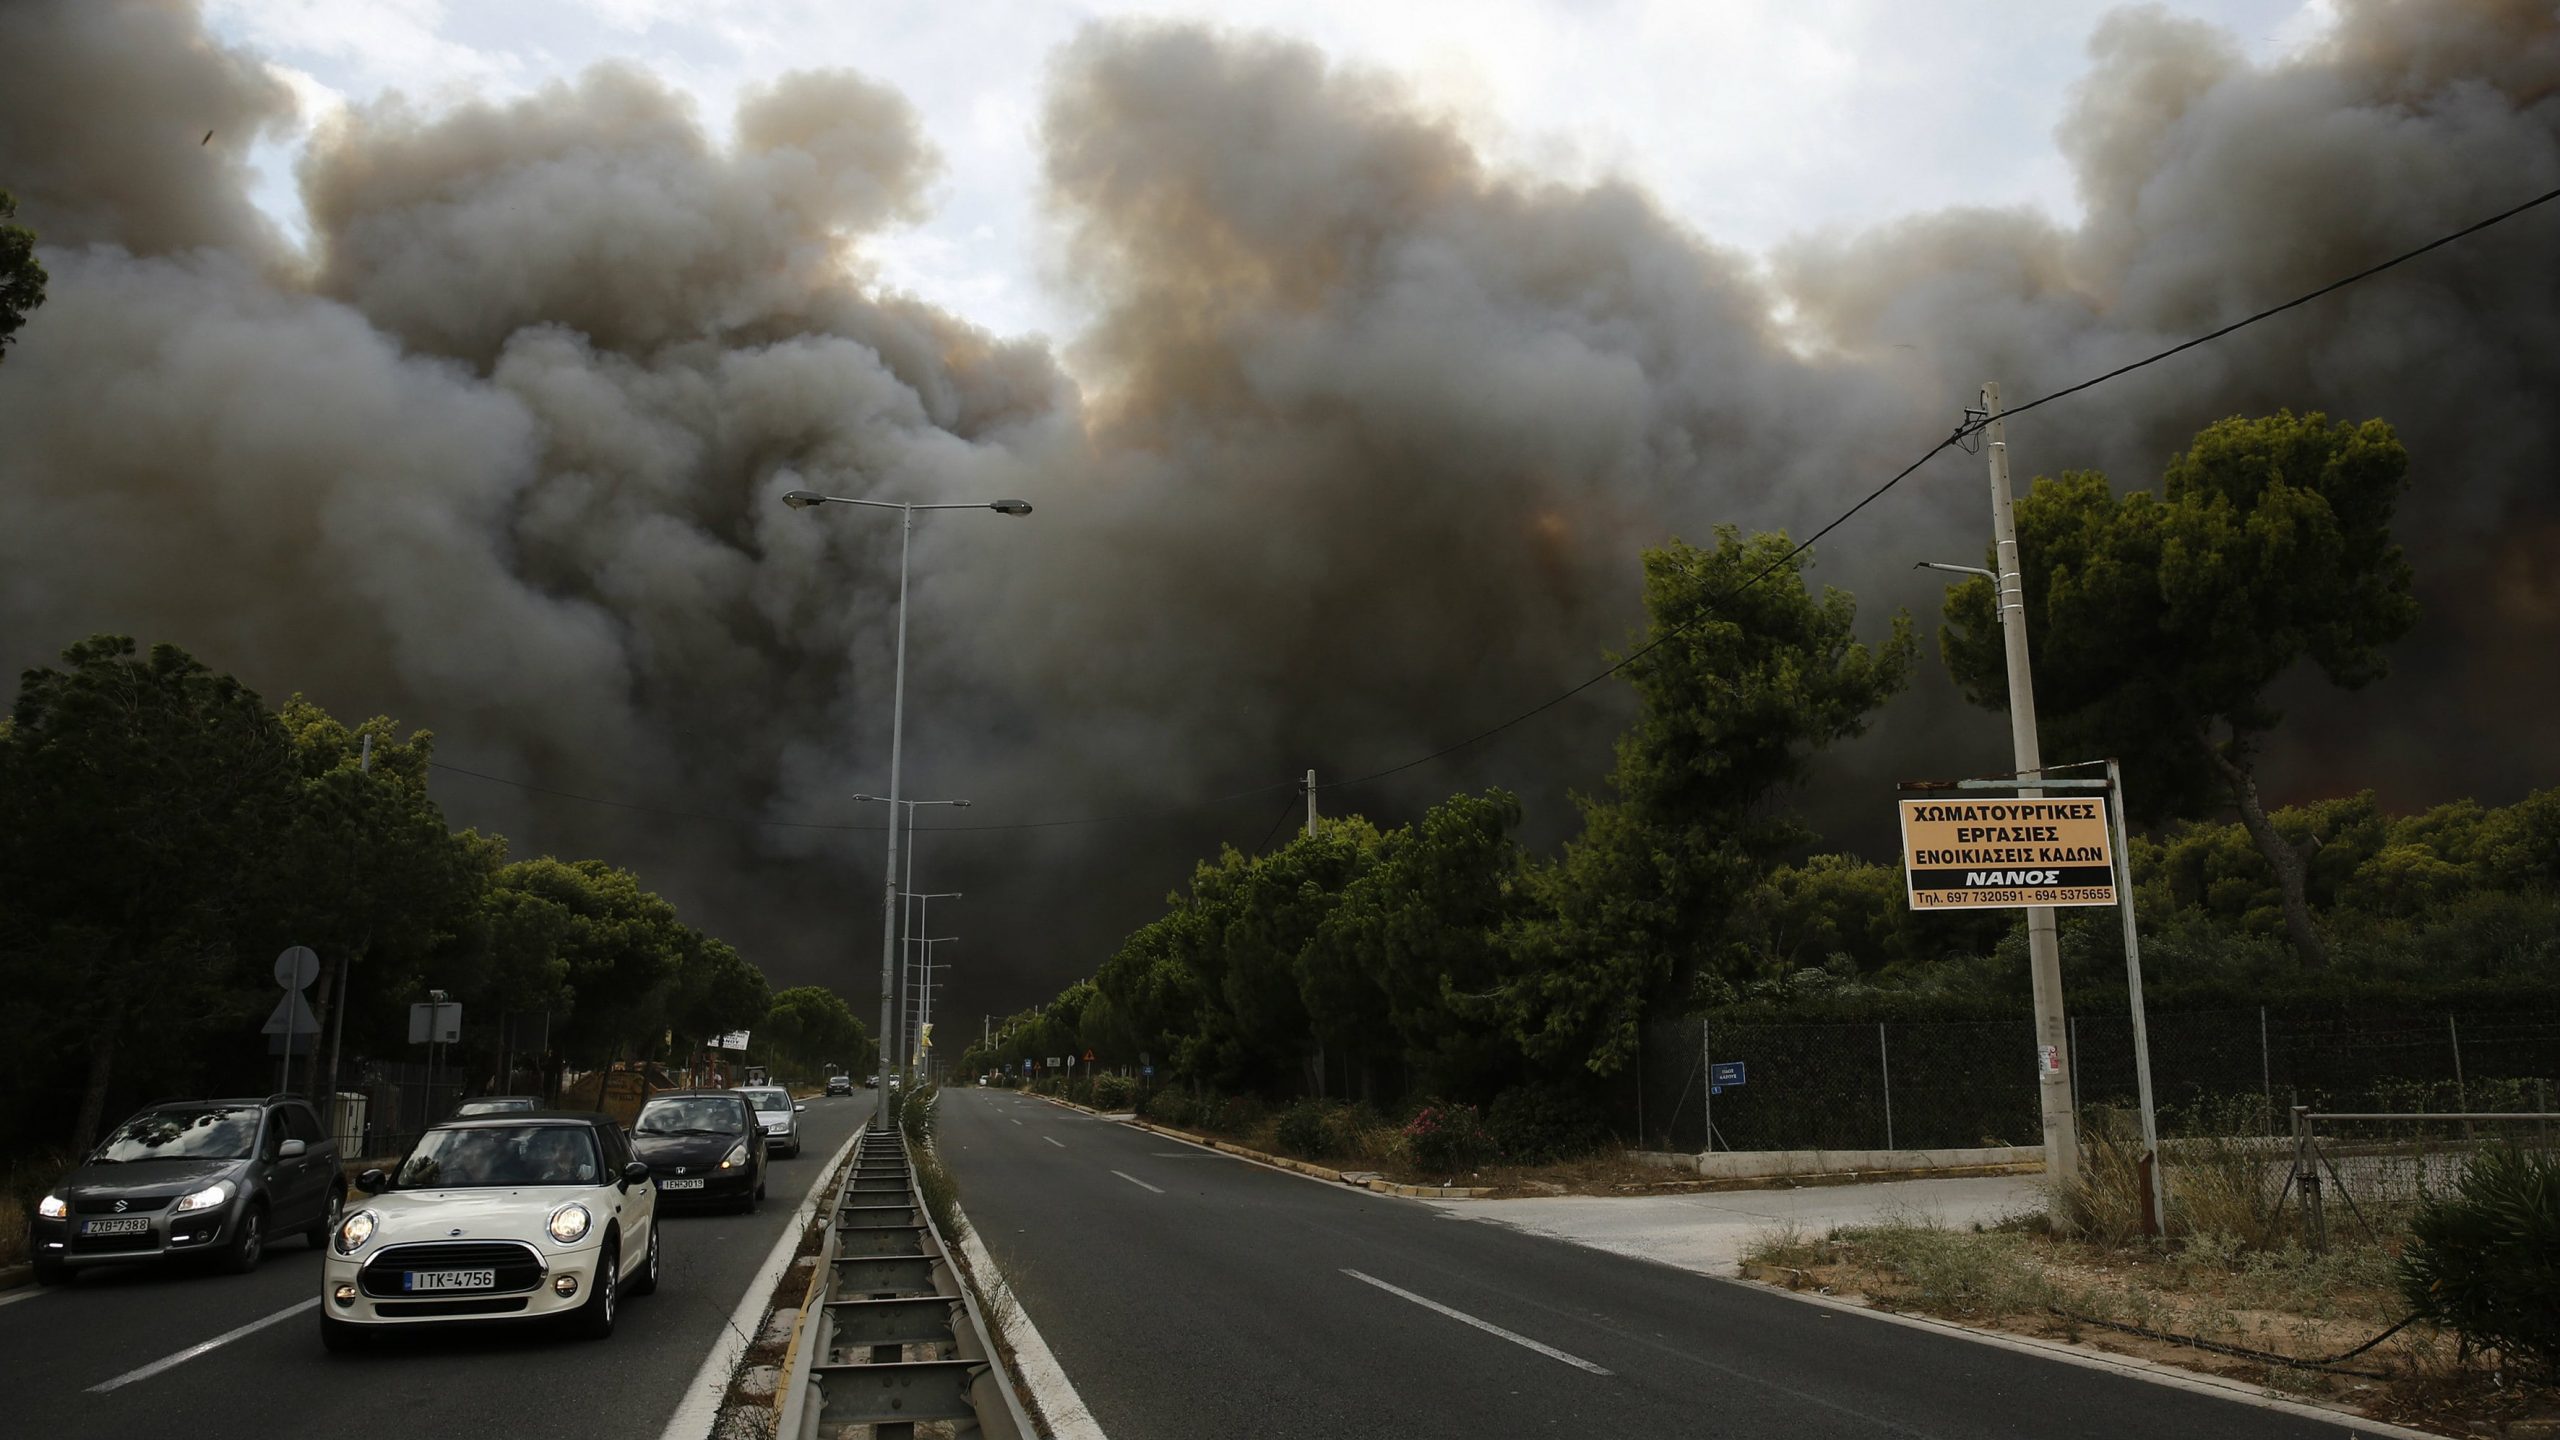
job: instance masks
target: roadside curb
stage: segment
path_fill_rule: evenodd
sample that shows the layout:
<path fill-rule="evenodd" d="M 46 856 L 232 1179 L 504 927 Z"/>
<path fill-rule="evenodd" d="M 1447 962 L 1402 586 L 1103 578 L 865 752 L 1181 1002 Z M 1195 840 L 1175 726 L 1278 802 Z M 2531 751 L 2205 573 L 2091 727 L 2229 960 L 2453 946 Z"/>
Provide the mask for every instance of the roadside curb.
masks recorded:
<path fill-rule="evenodd" d="M 1492 1193 L 1491 1187 L 1424 1186 L 1391 1182 L 1370 1172 L 1346 1172 L 1290 1157 L 1263 1152 L 1224 1140 L 1180 1130 L 1135 1117 L 1123 1122 L 1140 1129 L 1305 1176 L 1382 1194 L 1411 1198 L 1480 1199 Z"/>
<path fill-rule="evenodd" d="M 33 1280 L 33 1267 L 31 1263 L 23 1263 L 0 1267 L 0 1291 L 12 1290 L 31 1284 Z"/>

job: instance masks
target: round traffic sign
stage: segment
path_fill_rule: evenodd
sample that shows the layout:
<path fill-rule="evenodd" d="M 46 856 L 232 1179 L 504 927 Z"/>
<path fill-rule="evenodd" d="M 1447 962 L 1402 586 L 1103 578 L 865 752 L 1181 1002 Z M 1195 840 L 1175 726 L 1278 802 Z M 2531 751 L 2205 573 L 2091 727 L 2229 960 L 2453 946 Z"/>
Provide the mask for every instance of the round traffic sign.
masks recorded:
<path fill-rule="evenodd" d="M 308 946 L 296 945 L 283 951 L 276 959 L 273 971 L 276 982 L 285 988 L 297 990 L 305 988 L 312 984 L 319 974 L 319 959 L 316 953 Z"/>

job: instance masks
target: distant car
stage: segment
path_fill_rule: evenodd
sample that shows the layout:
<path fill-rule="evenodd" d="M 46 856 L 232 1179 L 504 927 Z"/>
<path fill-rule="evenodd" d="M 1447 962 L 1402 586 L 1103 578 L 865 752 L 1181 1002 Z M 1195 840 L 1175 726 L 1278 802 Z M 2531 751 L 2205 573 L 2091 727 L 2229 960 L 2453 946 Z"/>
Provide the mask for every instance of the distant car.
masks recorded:
<path fill-rule="evenodd" d="M 830 1096 L 851 1094 L 854 1087 L 848 1075 L 829 1075 L 826 1082 L 826 1094 Z"/>
<path fill-rule="evenodd" d="M 749 1210 L 764 1197 L 767 1159 L 766 1138 L 747 1099 L 734 1090 L 664 1091 L 646 1100 L 631 1130 L 635 1154 L 649 1166 L 663 1204 L 670 1207 L 727 1203 Z"/>
<path fill-rule="evenodd" d="M 867 1074 L 864 1079 L 864 1085 L 866 1089 L 877 1089 L 881 1086 L 877 1074 Z"/>
<path fill-rule="evenodd" d="M 320 1327 L 326 1347 L 343 1351 L 396 1326 L 513 1319 L 564 1318 L 580 1335 L 601 1340 L 613 1331 L 620 1294 L 654 1292 L 662 1269 L 656 1189 L 647 1166 L 635 1160 L 619 1126 L 606 1115 L 537 1111 L 459 1118 L 428 1129 L 393 1174 L 369 1170 L 358 1181 L 369 1194 L 334 1226 L 325 1257 Z"/>
<path fill-rule="evenodd" d="M 530 1112 L 544 1108 L 542 1100 L 534 1096 L 484 1096 L 462 1102 L 455 1108 L 452 1119 L 483 1115 Z"/>
<path fill-rule="evenodd" d="M 795 1103 L 787 1090 L 781 1087 L 743 1086 L 736 1091 L 747 1098 L 765 1132 L 769 1151 L 794 1159 L 801 1153 L 801 1143 L 796 1131 L 796 1114 L 806 1110 L 805 1104 Z"/>
<path fill-rule="evenodd" d="M 338 1221 L 345 1190 L 336 1143 L 326 1136 L 312 1107 L 295 1096 L 166 1101 L 147 1107 L 122 1123 L 37 1205 L 30 1236 L 34 1275 L 41 1284 L 64 1284 L 78 1269 L 199 1254 L 238 1274 L 255 1269 L 271 1236 L 298 1232 L 322 1247 Z"/>

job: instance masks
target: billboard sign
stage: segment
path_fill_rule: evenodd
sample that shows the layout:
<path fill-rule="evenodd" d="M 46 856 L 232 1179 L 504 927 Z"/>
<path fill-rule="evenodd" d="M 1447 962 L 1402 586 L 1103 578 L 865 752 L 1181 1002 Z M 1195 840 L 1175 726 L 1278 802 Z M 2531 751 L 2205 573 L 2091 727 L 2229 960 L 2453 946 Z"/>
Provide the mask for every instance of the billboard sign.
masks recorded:
<path fill-rule="evenodd" d="M 2095 798 L 1970 798 L 1903 800 L 1899 804 L 1909 905 L 1915 910 L 2116 905 L 2118 898 L 2105 802 Z"/>

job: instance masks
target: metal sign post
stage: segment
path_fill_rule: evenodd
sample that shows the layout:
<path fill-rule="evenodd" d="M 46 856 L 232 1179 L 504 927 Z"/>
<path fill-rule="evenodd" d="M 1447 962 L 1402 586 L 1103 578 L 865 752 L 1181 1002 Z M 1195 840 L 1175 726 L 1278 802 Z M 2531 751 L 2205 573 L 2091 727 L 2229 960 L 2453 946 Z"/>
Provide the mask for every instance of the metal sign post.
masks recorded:
<path fill-rule="evenodd" d="M 2149 1216 L 2147 1231 L 2166 1234 L 2167 1212 L 2148 1044 L 2124 795 L 2118 761 L 2109 759 L 1966 780 L 1904 782 L 1902 790 L 1931 792 L 2036 791 L 2039 798 L 2008 800 L 1903 800 L 1902 811 L 1907 892 L 1913 910 L 2112 905 L 2121 911 Z M 2104 766 L 2104 779 L 2058 779 L 2056 773 Z M 2048 1045 L 2038 1054 L 2039 1079 L 2060 1066 Z M 2056 791 L 2095 792 L 2095 801 L 2049 795 Z"/>
<path fill-rule="evenodd" d="M 262 1028 L 266 1034 L 282 1036 L 282 1056 L 278 1093 L 290 1092 L 290 1073 L 297 1035 L 317 1036 L 320 1026 L 301 993 L 316 980 L 319 970 L 318 956 L 308 947 L 295 945 L 278 954 L 272 973 L 285 994 Z"/>

